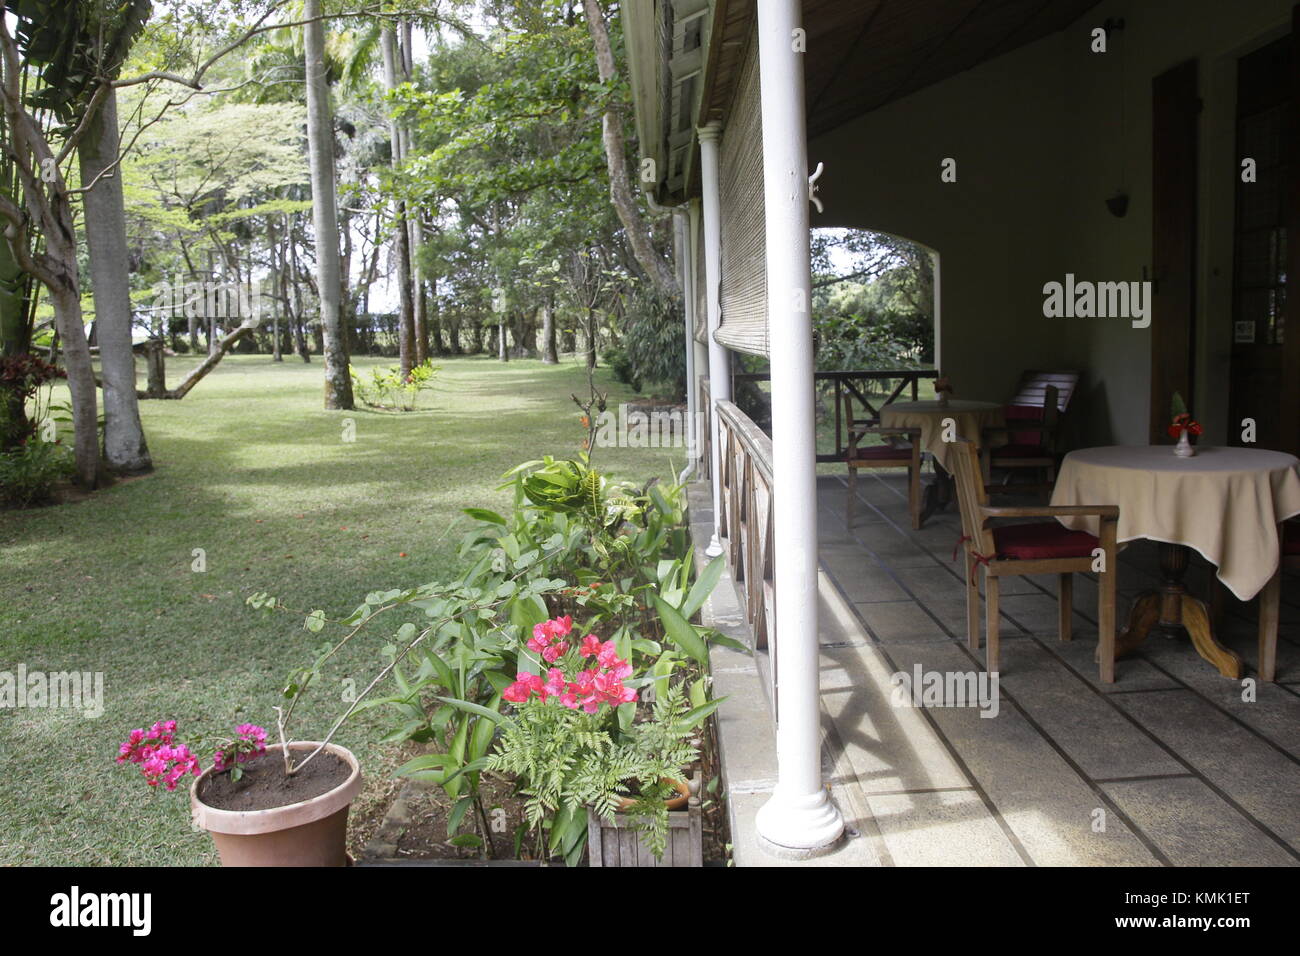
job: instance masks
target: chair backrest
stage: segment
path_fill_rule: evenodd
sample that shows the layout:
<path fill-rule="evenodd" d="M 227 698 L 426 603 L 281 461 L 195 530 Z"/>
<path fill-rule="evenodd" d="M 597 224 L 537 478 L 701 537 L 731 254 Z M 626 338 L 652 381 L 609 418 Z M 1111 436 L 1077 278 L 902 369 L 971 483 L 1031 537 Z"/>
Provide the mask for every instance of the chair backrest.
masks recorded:
<path fill-rule="evenodd" d="M 994 548 L 992 531 L 983 527 L 982 509 L 988 502 L 987 493 L 982 479 L 978 452 L 975 443 L 965 439 L 958 439 L 952 443 L 949 458 L 957 490 L 963 533 L 973 544 L 976 551 L 992 555 Z"/>
<path fill-rule="evenodd" d="M 1047 384 L 1042 388 L 1041 397 L 1033 397 L 1040 404 L 1014 404 L 1007 406 L 1005 411 L 1008 424 L 1013 425 L 1017 422 L 1037 422 L 1051 431 L 1046 432 L 1034 431 L 1011 431 L 1009 437 L 1011 444 L 1039 446 L 1051 448 L 1055 445 L 1054 438 L 1061 416 L 1061 407 L 1058 387 L 1054 384 Z"/>
<path fill-rule="evenodd" d="M 1047 404 L 1047 388 L 1054 387 L 1056 391 L 1056 410 L 1061 413 L 1066 412 L 1080 377 L 1077 371 L 1048 371 L 1028 370 L 1023 373 L 1015 393 L 1007 406 L 1040 409 L 1044 409 Z"/>

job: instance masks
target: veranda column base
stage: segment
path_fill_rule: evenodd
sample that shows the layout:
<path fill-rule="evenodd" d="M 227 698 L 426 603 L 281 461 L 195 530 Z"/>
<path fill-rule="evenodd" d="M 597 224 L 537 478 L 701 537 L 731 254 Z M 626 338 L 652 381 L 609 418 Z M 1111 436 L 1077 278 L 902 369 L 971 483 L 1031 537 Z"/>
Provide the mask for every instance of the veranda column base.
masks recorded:
<path fill-rule="evenodd" d="M 761 848 L 770 855 L 786 859 L 810 859 L 833 851 L 839 846 L 844 834 L 843 819 L 824 789 L 812 794 L 787 795 L 778 788 L 758 811 L 755 822 Z"/>

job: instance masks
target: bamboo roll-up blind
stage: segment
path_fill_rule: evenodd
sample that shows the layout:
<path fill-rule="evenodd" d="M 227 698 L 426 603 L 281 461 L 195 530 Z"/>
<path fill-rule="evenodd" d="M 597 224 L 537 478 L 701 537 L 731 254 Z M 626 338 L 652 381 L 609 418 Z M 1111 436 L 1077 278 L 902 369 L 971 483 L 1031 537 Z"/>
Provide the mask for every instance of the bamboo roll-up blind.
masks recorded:
<path fill-rule="evenodd" d="M 720 147 L 721 263 L 721 324 L 715 338 L 722 344 L 739 351 L 767 357 L 768 345 L 763 158 L 760 81 L 757 43 L 751 40 L 733 104 L 722 135 Z"/>

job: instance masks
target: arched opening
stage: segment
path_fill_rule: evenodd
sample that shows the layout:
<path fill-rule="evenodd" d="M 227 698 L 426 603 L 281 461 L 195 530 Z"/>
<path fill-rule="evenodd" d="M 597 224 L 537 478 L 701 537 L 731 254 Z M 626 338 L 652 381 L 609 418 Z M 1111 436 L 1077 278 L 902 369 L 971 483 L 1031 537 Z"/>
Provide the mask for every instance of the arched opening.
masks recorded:
<path fill-rule="evenodd" d="M 824 461 L 841 461 L 846 437 L 841 406 L 847 390 L 859 395 L 876 408 L 891 398 L 933 398 L 933 380 L 937 366 L 940 305 L 938 252 L 913 240 L 867 229 L 837 227 L 812 230 L 812 315 L 816 341 L 818 458 Z M 763 430 L 771 430 L 767 382 L 770 360 L 735 352 L 735 401 Z"/>
<path fill-rule="evenodd" d="M 830 228 L 812 230 L 812 304 L 815 330 L 818 337 L 817 366 L 819 371 L 858 369 L 930 369 L 935 367 L 937 301 L 937 254 L 928 247 L 908 239 L 866 229 Z"/>

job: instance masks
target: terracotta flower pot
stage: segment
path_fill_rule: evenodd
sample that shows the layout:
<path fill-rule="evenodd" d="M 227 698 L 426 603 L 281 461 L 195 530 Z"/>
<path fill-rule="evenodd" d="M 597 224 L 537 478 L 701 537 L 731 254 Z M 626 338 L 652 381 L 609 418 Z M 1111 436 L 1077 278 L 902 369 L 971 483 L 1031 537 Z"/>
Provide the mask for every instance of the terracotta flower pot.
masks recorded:
<path fill-rule="evenodd" d="M 688 785 L 684 782 L 664 777 L 661 782 L 676 791 L 677 795 L 665 801 L 668 810 L 675 810 L 685 806 L 689 799 L 690 793 Z M 630 797 L 621 797 L 619 804 L 618 812 L 626 812 L 636 804 L 636 798 Z"/>
<path fill-rule="evenodd" d="M 212 772 L 211 767 L 195 780 L 191 793 L 192 816 L 195 824 L 212 833 L 223 867 L 347 866 L 346 841 L 348 811 L 363 783 L 358 761 L 348 749 L 331 743 L 324 749 L 350 765 L 351 772 L 346 781 L 334 789 L 311 799 L 265 810 L 241 811 L 222 810 L 204 804 L 198 796 L 199 788 Z M 319 742 L 293 742 L 289 746 L 294 753 L 314 751 Z M 267 747 L 267 753 L 281 754 L 282 744 Z"/>

